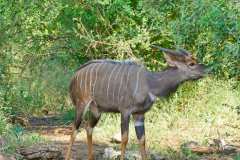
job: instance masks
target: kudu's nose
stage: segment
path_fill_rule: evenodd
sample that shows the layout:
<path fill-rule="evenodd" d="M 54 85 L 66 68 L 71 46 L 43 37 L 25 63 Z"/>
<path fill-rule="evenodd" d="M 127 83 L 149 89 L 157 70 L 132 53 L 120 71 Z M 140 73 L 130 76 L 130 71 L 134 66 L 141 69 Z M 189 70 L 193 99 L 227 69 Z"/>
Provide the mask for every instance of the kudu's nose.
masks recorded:
<path fill-rule="evenodd" d="M 203 71 L 205 75 L 211 75 L 213 72 L 211 67 L 208 67 L 202 64 L 201 64 L 203 68 Z"/>

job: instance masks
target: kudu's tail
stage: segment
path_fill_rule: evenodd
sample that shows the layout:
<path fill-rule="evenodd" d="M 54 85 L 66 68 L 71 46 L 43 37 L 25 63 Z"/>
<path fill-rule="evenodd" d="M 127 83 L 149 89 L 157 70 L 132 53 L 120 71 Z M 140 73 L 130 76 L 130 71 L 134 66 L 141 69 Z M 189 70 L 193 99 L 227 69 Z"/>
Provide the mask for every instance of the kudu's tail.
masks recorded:
<path fill-rule="evenodd" d="M 69 95 L 74 106 L 76 106 L 76 102 L 77 104 L 76 99 L 76 89 L 74 89 L 76 86 L 76 80 L 74 76 L 71 80 L 69 87 Z"/>

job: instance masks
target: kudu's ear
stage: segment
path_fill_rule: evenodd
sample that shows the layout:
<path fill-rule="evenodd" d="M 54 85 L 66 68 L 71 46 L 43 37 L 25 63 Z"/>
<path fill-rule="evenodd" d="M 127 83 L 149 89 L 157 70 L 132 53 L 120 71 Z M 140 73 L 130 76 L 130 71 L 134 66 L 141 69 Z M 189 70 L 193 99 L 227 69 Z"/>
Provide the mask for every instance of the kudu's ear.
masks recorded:
<path fill-rule="evenodd" d="M 187 51 L 183 49 L 179 49 L 179 51 L 173 51 L 170 53 L 171 52 L 166 52 L 166 50 L 164 56 L 169 66 L 175 67 L 179 67 L 181 64 L 185 64 L 186 65 L 191 66 L 195 64 L 197 64 L 197 62 L 195 58 Z M 174 54 L 171 53 L 174 52 Z"/>
<path fill-rule="evenodd" d="M 170 55 L 172 54 L 165 53 L 164 56 L 167 63 L 170 67 L 176 67 L 177 66 L 177 62 L 182 61 L 182 58 L 178 56 Z"/>
<path fill-rule="evenodd" d="M 183 49 L 179 49 L 178 51 L 173 50 L 160 47 L 155 45 L 151 45 L 151 47 L 159 49 L 159 50 L 164 52 L 164 56 L 169 66 L 173 67 L 177 67 L 179 63 L 179 62 L 188 64 L 189 63 L 196 63 L 196 61 L 189 52 Z"/>
<path fill-rule="evenodd" d="M 164 56 L 169 66 L 174 67 L 176 67 L 179 61 L 180 62 L 185 62 L 185 58 L 189 55 L 184 52 L 171 50 L 172 49 L 160 48 L 160 50 L 164 52 Z"/>

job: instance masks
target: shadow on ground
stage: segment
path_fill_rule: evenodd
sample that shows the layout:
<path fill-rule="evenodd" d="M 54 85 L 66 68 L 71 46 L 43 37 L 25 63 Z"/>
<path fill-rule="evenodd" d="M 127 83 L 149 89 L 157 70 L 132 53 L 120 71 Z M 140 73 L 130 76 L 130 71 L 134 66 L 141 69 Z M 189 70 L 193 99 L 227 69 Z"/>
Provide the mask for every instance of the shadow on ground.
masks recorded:
<path fill-rule="evenodd" d="M 65 156 L 71 132 L 71 125 L 67 122 L 62 120 L 61 116 L 57 116 L 53 115 L 54 116 L 37 117 L 33 117 L 29 119 L 30 126 L 26 129 L 30 132 L 37 133 L 47 139 L 50 143 L 59 148 L 64 156 Z M 240 160 L 240 156 L 237 156 L 237 153 L 227 155 L 222 153 L 206 154 L 199 155 L 193 154 L 187 150 L 174 151 L 170 148 L 166 149 L 168 150 L 162 152 L 163 154 L 156 154 L 159 155 L 164 155 L 164 157 L 158 156 L 162 158 L 158 160 L 164 160 L 162 159 L 169 160 Z M 85 139 L 85 134 L 81 134 L 81 136 L 78 136 L 72 148 L 72 160 L 87 160 L 87 145 Z M 104 159 L 103 157 L 104 151 L 107 148 L 114 146 L 110 142 L 102 139 L 95 139 L 97 137 L 94 137 L 94 150 L 96 160 L 100 160 Z M 238 157 L 237 158 L 232 157 Z M 158 158 L 153 158 L 156 159 Z"/>
<path fill-rule="evenodd" d="M 27 129 L 29 132 L 38 133 L 49 141 L 50 144 L 55 146 L 59 148 L 62 152 L 64 156 L 64 158 L 67 150 L 67 148 L 71 132 L 71 126 L 70 124 L 63 121 L 60 117 L 56 116 L 47 116 L 45 117 L 33 117 L 29 119 L 29 123 L 30 125 Z M 72 148 L 72 160 L 86 160 L 87 158 L 87 146 L 86 141 L 82 140 L 86 137 L 80 138 L 78 136 Z M 95 159 L 99 160 L 103 160 L 104 149 L 110 146 L 106 143 L 104 143 L 96 139 L 94 141 L 94 147 Z"/>

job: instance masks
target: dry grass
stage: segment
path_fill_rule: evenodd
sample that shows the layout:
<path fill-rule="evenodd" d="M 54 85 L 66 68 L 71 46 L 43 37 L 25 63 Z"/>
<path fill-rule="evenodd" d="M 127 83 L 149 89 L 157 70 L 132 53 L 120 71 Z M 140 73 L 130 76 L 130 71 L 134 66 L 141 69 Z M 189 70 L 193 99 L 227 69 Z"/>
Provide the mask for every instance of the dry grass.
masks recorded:
<path fill-rule="evenodd" d="M 146 129 L 147 145 L 149 150 L 163 154 L 172 159 L 180 159 L 185 156 L 190 156 L 188 155 L 183 155 L 180 149 L 181 144 L 188 141 L 195 141 L 201 144 L 206 144 L 211 143 L 213 139 L 217 139 L 219 138 L 223 139 L 228 143 L 237 143 L 240 138 L 240 127 L 237 126 L 240 124 L 240 115 L 238 114 L 239 110 L 240 100 L 239 91 L 234 81 L 228 81 L 218 80 L 210 78 L 206 78 L 198 82 L 191 83 L 191 82 L 185 84 L 180 88 L 176 94 L 172 95 L 172 97 L 166 100 L 159 100 L 146 115 Z M 115 133 L 120 130 L 120 119 L 119 115 L 113 115 L 105 114 L 102 118 L 100 123 L 94 133 L 96 137 L 107 140 Z M 130 148 L 137 149 L 137 143 L 133 125 L 131 122 L 130 127 Z M 195 157 L 195 155 L 189 155 L 191 156 Z"/>
<path fill-rule="evenodd" d="M 240 114 L 240 96 L 239 87 L 233 80 L 225 81 L 211 78 L 207 78 L 194 83 L 190 82 L 186 83 L 178 89 L 177 93 L 173 94 L 169 99 L 159 99 L 148 113 L 146 113 L 146 129 L 147 147 L 149 151 L 158 153 L 167 157 L 170 159 L 198 159 L 198 156 L 187 151 L 181 149 L 182 144 L 189 141 L 195 141 L 200 144 L 207 145 L 214 139 L 223 139 L 228 143 L 239 143 L 240 135 Z M 112 135 L 120 131 L 120 114 L 108 114 L 104 113 L 99 123 L 94 131 L 94 138 L 96 142 L 108 143 L 111 139 Z M 30 135 L 20 129 L 22 128 L 15 127 L 11 132 L 15 135 L 9 135 L 10 144 L 8 149 L 13 151 L 18 146 L 22 144 L 28 145 L 41 140 L 41 138 L 37 135 Z M 131 120 L 130 127 L 130 139 L 128 149 L 138 150 L 138 145 L 135 134 L 133 123 Z M 67 113 L 63 117 L 67 121 L 73 118 L 72 111 Z M 85 132 L 81 132 L 78 136 L 80 140 L 85 140 L 86 137 Z M 119 144 L 110 144 L 117 148 L 119 148 Z"/>

